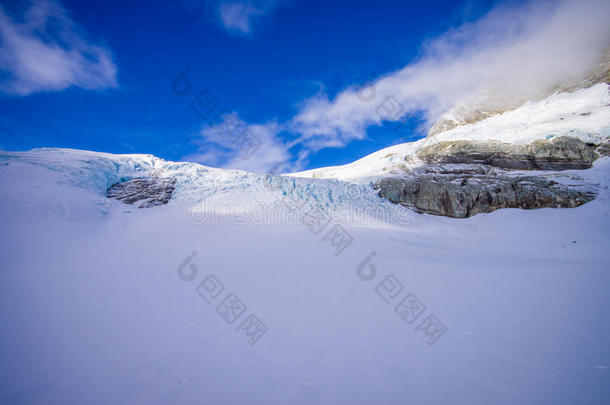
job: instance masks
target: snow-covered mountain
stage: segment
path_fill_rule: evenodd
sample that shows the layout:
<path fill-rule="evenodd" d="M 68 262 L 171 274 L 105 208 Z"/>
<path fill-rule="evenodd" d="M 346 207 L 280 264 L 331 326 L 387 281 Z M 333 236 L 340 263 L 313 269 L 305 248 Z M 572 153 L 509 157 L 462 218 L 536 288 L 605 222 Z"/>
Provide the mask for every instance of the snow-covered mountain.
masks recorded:
<path fill-rule="evenodd" d="M 545 89 L 537 89 L 537 93 L 524 94 L 522 88 L 512 94 L 507 88 L 502 91 L 494 91 L 486 90 L 469 100 L 465 100 L 443 114 L 429 130 L 429 137 L 456 127 L 477 122 L 496 115 L 513 110 L 529 102 L 542 100 L 555 93 L 569 93 L 588 88 L 602 83 L 610 84 L 610 47 L 605 52 L 599 63 L 584 76 L 575 75 L 566 81 L 552 85 Z"/>
<path fill-rule="evenodd" d="M 542 100 L 529 102 L 513 110 L 470 124 L 465 124 L 412 143 L 404 143 L 383 149 L 348 165 L 315 169 L 294 174 L 300 177 L 325 178 L 333 178 L 349 181 L 383 175 L 393 171 L 398 166 L 404 164 L 405 157 L 414 154 L 417 150 L 437 143 L 463 140 L 476 141 L 487 141 L 494 140 L 517 145 L 528 144 L 537 140 L 563 136 L 575 137 L 586 142 L 603 143 L 610 135 L 610 96 L 607 84 L 601 83 L 590 87 L 570 92 L 556 93 Z"/>
<path fill-rule="evenodd" d="M 567 136 L 590 145 L 603 145 L 610 136 L 610 97 L 607 84 L 599 84 L 573 93 L 557 93 L 543 100 L 529 103 L 512 111 L 472 124 L 464 125 L 415 142 L 402 144 L 383 149 L 348 165 L 317 169 L 286 175 L 262 175 L 240 171 L 216 169 L 188 162 L 170 162 L 148 155 L 115 155 L 103 153 L 49 148 L 33 150 L 28 152 L 0 152 L 0 156 L 7 168 L 11 168 L 19 175 L 35 167 L 56 173 L 59 182 L 67 182 L 96 197 L 91 199 L 99 205 L 109 204 L 106 197 L 107 190 L 114 184 L 141 178 L 172 179 L 175 183 L 170 204 L 195 204 L 205 200 L 212 209 L 223 210 L 223 202 L 229 201 L 246 209 L 262 203 L 274 205 L 283 196 L 309 204 L 319 204 L 331 210 L 353 209 L 367 204 L 396 210 L 393 206 L 380 199 L 371 186 L 383 176 L 399 175 L 422 166 L 421 152 L 438 145 L 451 145 L 460 141 L 481 142 L 500 142 L 517 147 L 537 141 L 550 141 Z M 584 171 L 577 171 L 580 176 L 589 177 Z"/>
<path fill-rule="evenodd" d="M 0 246 L 4 276 L 0 298 L 0 361 L 12 365 L 3 369 L 0 403 L 182 403 L 289 403 L 293 404 L 384 403 L 602 404 L 609 396 L 610 345 L 607 254 L 610 237 L 610 158 L 605 157 L 610 129 L 610 98 L 605 83 L 567 93 L 559 93 L 476 123 L 462 126 L 416 142 L 390 147 L 348 165 L 280 176 L 216 169 L 195 164 L 170 162 L 148 155 L 119 155 L 63 149 L 39 149 L 26 152 L 0 152 L 0 221 L 3 229 Z M 428 174 L 446 189 L 456 176 L 476 177 L 484 185 L 507 176 L 518 181 L 533 177 L 569 187 L 592 187 L 594 198 L 576 208 L 525 210 L 508 208 L 459 219 L 418 213 L 399 197 L 396 204 L 379 196 L 384 190 L 380 180 L 412 181 L 424 187 Z M 505 168 L 525 162 L 535 168 Z"/>

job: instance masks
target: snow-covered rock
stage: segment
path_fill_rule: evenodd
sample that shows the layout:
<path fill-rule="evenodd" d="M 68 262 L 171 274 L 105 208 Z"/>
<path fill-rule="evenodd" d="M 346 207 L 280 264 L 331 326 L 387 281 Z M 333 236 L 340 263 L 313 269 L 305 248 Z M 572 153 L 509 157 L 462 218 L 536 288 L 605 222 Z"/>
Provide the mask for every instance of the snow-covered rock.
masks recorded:
<path fill-rule="evenodd" d="M 610 99 L 609 86 L 603 82 L 594 86 L 578 90 L 572 93 L 556 93 L 542 100 L 529 102 L 518 108 L 474 123 L 465 125 L 413 142 L 388 147 L 347 165 L 315 169 L 293 174 L 293 176 L 315 178 L 331 178 L 349 181 L 369 181 L 395 171 L 396 166 L 404 166 L 406 158 L 416 154 L 418 150 L 441 142 L 462 141 L 498 141 L 515 145 L 527 145 L 538 140 L 567 136 L 578 139 L 585 143 L 600 145 L 610 136 Z"/>

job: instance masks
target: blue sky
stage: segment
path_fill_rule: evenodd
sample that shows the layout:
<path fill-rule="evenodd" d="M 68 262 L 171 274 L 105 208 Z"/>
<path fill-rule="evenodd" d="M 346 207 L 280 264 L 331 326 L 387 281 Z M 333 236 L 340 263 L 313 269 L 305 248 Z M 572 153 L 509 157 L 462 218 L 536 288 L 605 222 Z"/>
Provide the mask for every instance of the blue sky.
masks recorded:
<path fill-rule="evenodd" d="M 429 124 L 471 88 L 467 73 L 454 80 L 442 92 L 414 91 L 422 83 L 439 81 L 431 73 L 436 67 L 462 63 L 479 55 L 474 49 L 496 49 L 522 35 L 530 38 L 536 22 L 527 2 L 456 1 L 356 1 L 252 0 L 112 1 L 36 0 L 28 2 L 2 2 L 0 25 L 0 149 L 19 150 L 48 146 L 83 149 L 116 153 L 147 153 L 170 160 L 190 160 L 213 166 L 262 171 L 288 171 L 347 163 L 387 146 L 424 136 Z M 205 117 L 190 106 L 201 93 L 207 102 Z M 411 90 L 398 86 L 397 95 L 386 89 L 397 79 Z M 189 94 L 185 94 L 188 82 L 175 79 L 188 68 Z M 506 23 L 508 10 L 519 10 L 510 24 Z M 553 1 L 535 9 L 548 12 Z M 372 101 L 368 99 L 370 89 L 376 93 Z"/>

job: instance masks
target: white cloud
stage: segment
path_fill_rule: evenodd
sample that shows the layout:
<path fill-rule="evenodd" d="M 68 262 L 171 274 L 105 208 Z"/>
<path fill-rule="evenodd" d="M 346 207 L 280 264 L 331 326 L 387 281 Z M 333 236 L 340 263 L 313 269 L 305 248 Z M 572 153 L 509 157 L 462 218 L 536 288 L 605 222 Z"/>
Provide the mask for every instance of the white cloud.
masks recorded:
<path fill-rule="evenodd" d="M 289 164 L 291 157 L 288 146 L 277 137 L 284 128 L 276 122 L 271 122 L 263 124 L 248 124 L 239 118 L 236 113 L 225 114 L 216 125 L 203 127 L 200 134 L 204 142 L 202 146 L 198 152 L 185 156 L 183 160 L 192 161 L 210 166 L 242 170 L 258 173 L 265 173 L 279 167 L 282 172 L 294 170 L 294 166 Z M 251 140 L 247 143 L 239 142 L 246 136 Z"/>
<path fill-rule="evenodd" d="M 243 34 L 250 34 L 253 26 L 258 19 L 271 13 L 282 3 L 286 3 L 286 0 L 254 0 L 222 1 L 215 1 L 217 7 L 220 20 L 223 25 L 228 31 Z"/>
<path fill-rule="evenodd" d="M 532 97 L 554 88 L 557 84 L 572 80 L 586 73 L 598 60 L 603 52 L 610 44 L 610 3 L 606 0 L 566 0 L 558 2 L 538 1 L 516 7 L 501 6 L 479 20 L 450 30 L 440 37 L 427 43 L 419 59 L 401 69 L 373 80 L 374 87 L 363 89 L 353 85 L 332 99 L 323 93 L 306 101 L 300 111 L 288 125 L 291 130 L 301 135 L 299 142 L 314 151 L 326 147 L 340 147 L 355 139 L 363 139 L 367 126 L 380 124 L 384 121 L 395 121 L 406 114 L 422 110 L 429 124 L 453 106 L 481 99 L 487 95 L 502 95 L 496 99 L 487 101 L 501 106 Z M 403 113 L 392 116 L 390 107 L 401 108 Z M 385 107 L 378 107 L 385 101 Z"/>
<path fill-rule="evenodd" d="M 0 6 L 0 69 L 3 77 L 0 81 L 0 89 L 6 93 L 24 96 L 35 92 L 58 91 L 73 86 L 89 89 L 101 89 L 117 86 L 116 77 L 116 68 L 109 50 L 100 46 L 90 44 L 83 38 L 63 7 L 54 1 L 35 0 L 21 17 L 7 15 L 5 9 Z"/>
<path fill-rule="evenodd" d="M 418 59 L 398 70 L 373 79 L 365 85 L 352 85 L 332 98 L 323 92 L 303 102 L 296 116 L 285 123 L 247 124 L 240 120 L 241 124 L 260 133 L 267 146 L 248 163 L 228 148 L 215 150 L 212 156 L 205 157 L 208 161 L 225 162 L 224 167 L 263 172 L 280 162 L 292 162 L 290 151 L 292 147 L 299 146 L 299 153 L 290 169 L 298 170 L 305 165 L 310 155 L 323 148 L 342 147 L 354 140 L 365 138 L 367 127 L 393 121 L 414 113 L 423 113 L 427 128 L 444 113 L 456 106 L 483 101 L 488 105 L 499 108 L 540 96 L 553 90 L 557 85 L 579 79 L 599 62 L 604 52 L 610 45 L 610 25 L 606 21 L 610 11 L 610 3 L 606 0 L 539 0 L 517 6 L 513 3 L 497 7 L 479 20 L 452 29 L 425 44 Z M 279 140 L 277 134 L 283 130 L 298 135 L 297 139 L 288 144 Z M 203 135 L 214 138 L 209 127 L 203 131 Z"/>

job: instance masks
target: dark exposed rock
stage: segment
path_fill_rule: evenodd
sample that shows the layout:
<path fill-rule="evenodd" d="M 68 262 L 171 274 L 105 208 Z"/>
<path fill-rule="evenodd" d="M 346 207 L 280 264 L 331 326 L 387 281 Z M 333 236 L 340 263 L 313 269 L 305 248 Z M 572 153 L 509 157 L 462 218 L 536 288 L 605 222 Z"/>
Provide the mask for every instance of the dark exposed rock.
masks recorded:
<path fill-rule="evenodd" d="M 595 151 L 596 145 L 586 143 L 576 138 L 564 136 L 548 140 L 538 140 L 528 145 L 514 145 L 497 141 L 454 141 L 442 142 L 424 147 L 417 152 L 417 157 L 426 163 L 434 164 L 477 163 L 499 168 L 515 170 L 562 170 L 585 169 L 590 168 L 599 155 Z"/>
<path fill-rule="evenodd" d="M 531 175 L 516 175 L 509 172 L 498 171 L 485 166 L 474 165 L 470 168 L 456 167 L 440 167 L 433 170 L 429 167 L 418 173 L 413 173 L 404 178 L 393 177 L 380 179 L 374 186 L 379 190 L 379 195 L 395 203 L 400 204 L 420 212 L 459 218 L 469 217 L 476 214 L 489 212 L 502 208 L 519 208 L 528 209 L 549 207 L 558 208 L 577 207 L 596 198 L 596 186 L 581 183 L 568 185 L 550 177 Z"/>
<path fill-rule="evenodd" d="M 421 148 L 416 154 L 405 159 L 411 163 L 424 163 L 409 170 L 409 165 L 405 166 L 401 177 L 390 177 L 381 179 L 375 184 L 380 196 L 386 198 L 392 202 L 412 208 L 419 212 L 462 218 L 502 208 L 518 208 L 529 209 L 549 207 L 560 208 L 577 207 L 597 197 L 597 186 L 585 183 L 574 176 L 560 175 L 549 171 L 557 171 L 590 168 L 596 159 L 610 154 L 610 143 L 590 144 L 573 137 L 560 137 L 548 140 L 539 140 L 527 145 L 514 145 L 497 141 L 458 141 L 442 142 Z"/>
<path fill-rule="evenodd" d="M 108 198 L 114 198 L 127 204 L 131 204 L 136 205 L 140 208 L 147 208 L 167 204 L 171 198 L 175 189 L 176 179 L 172 178 L 140 178 L 114 184 L 107 191 Z"/>

